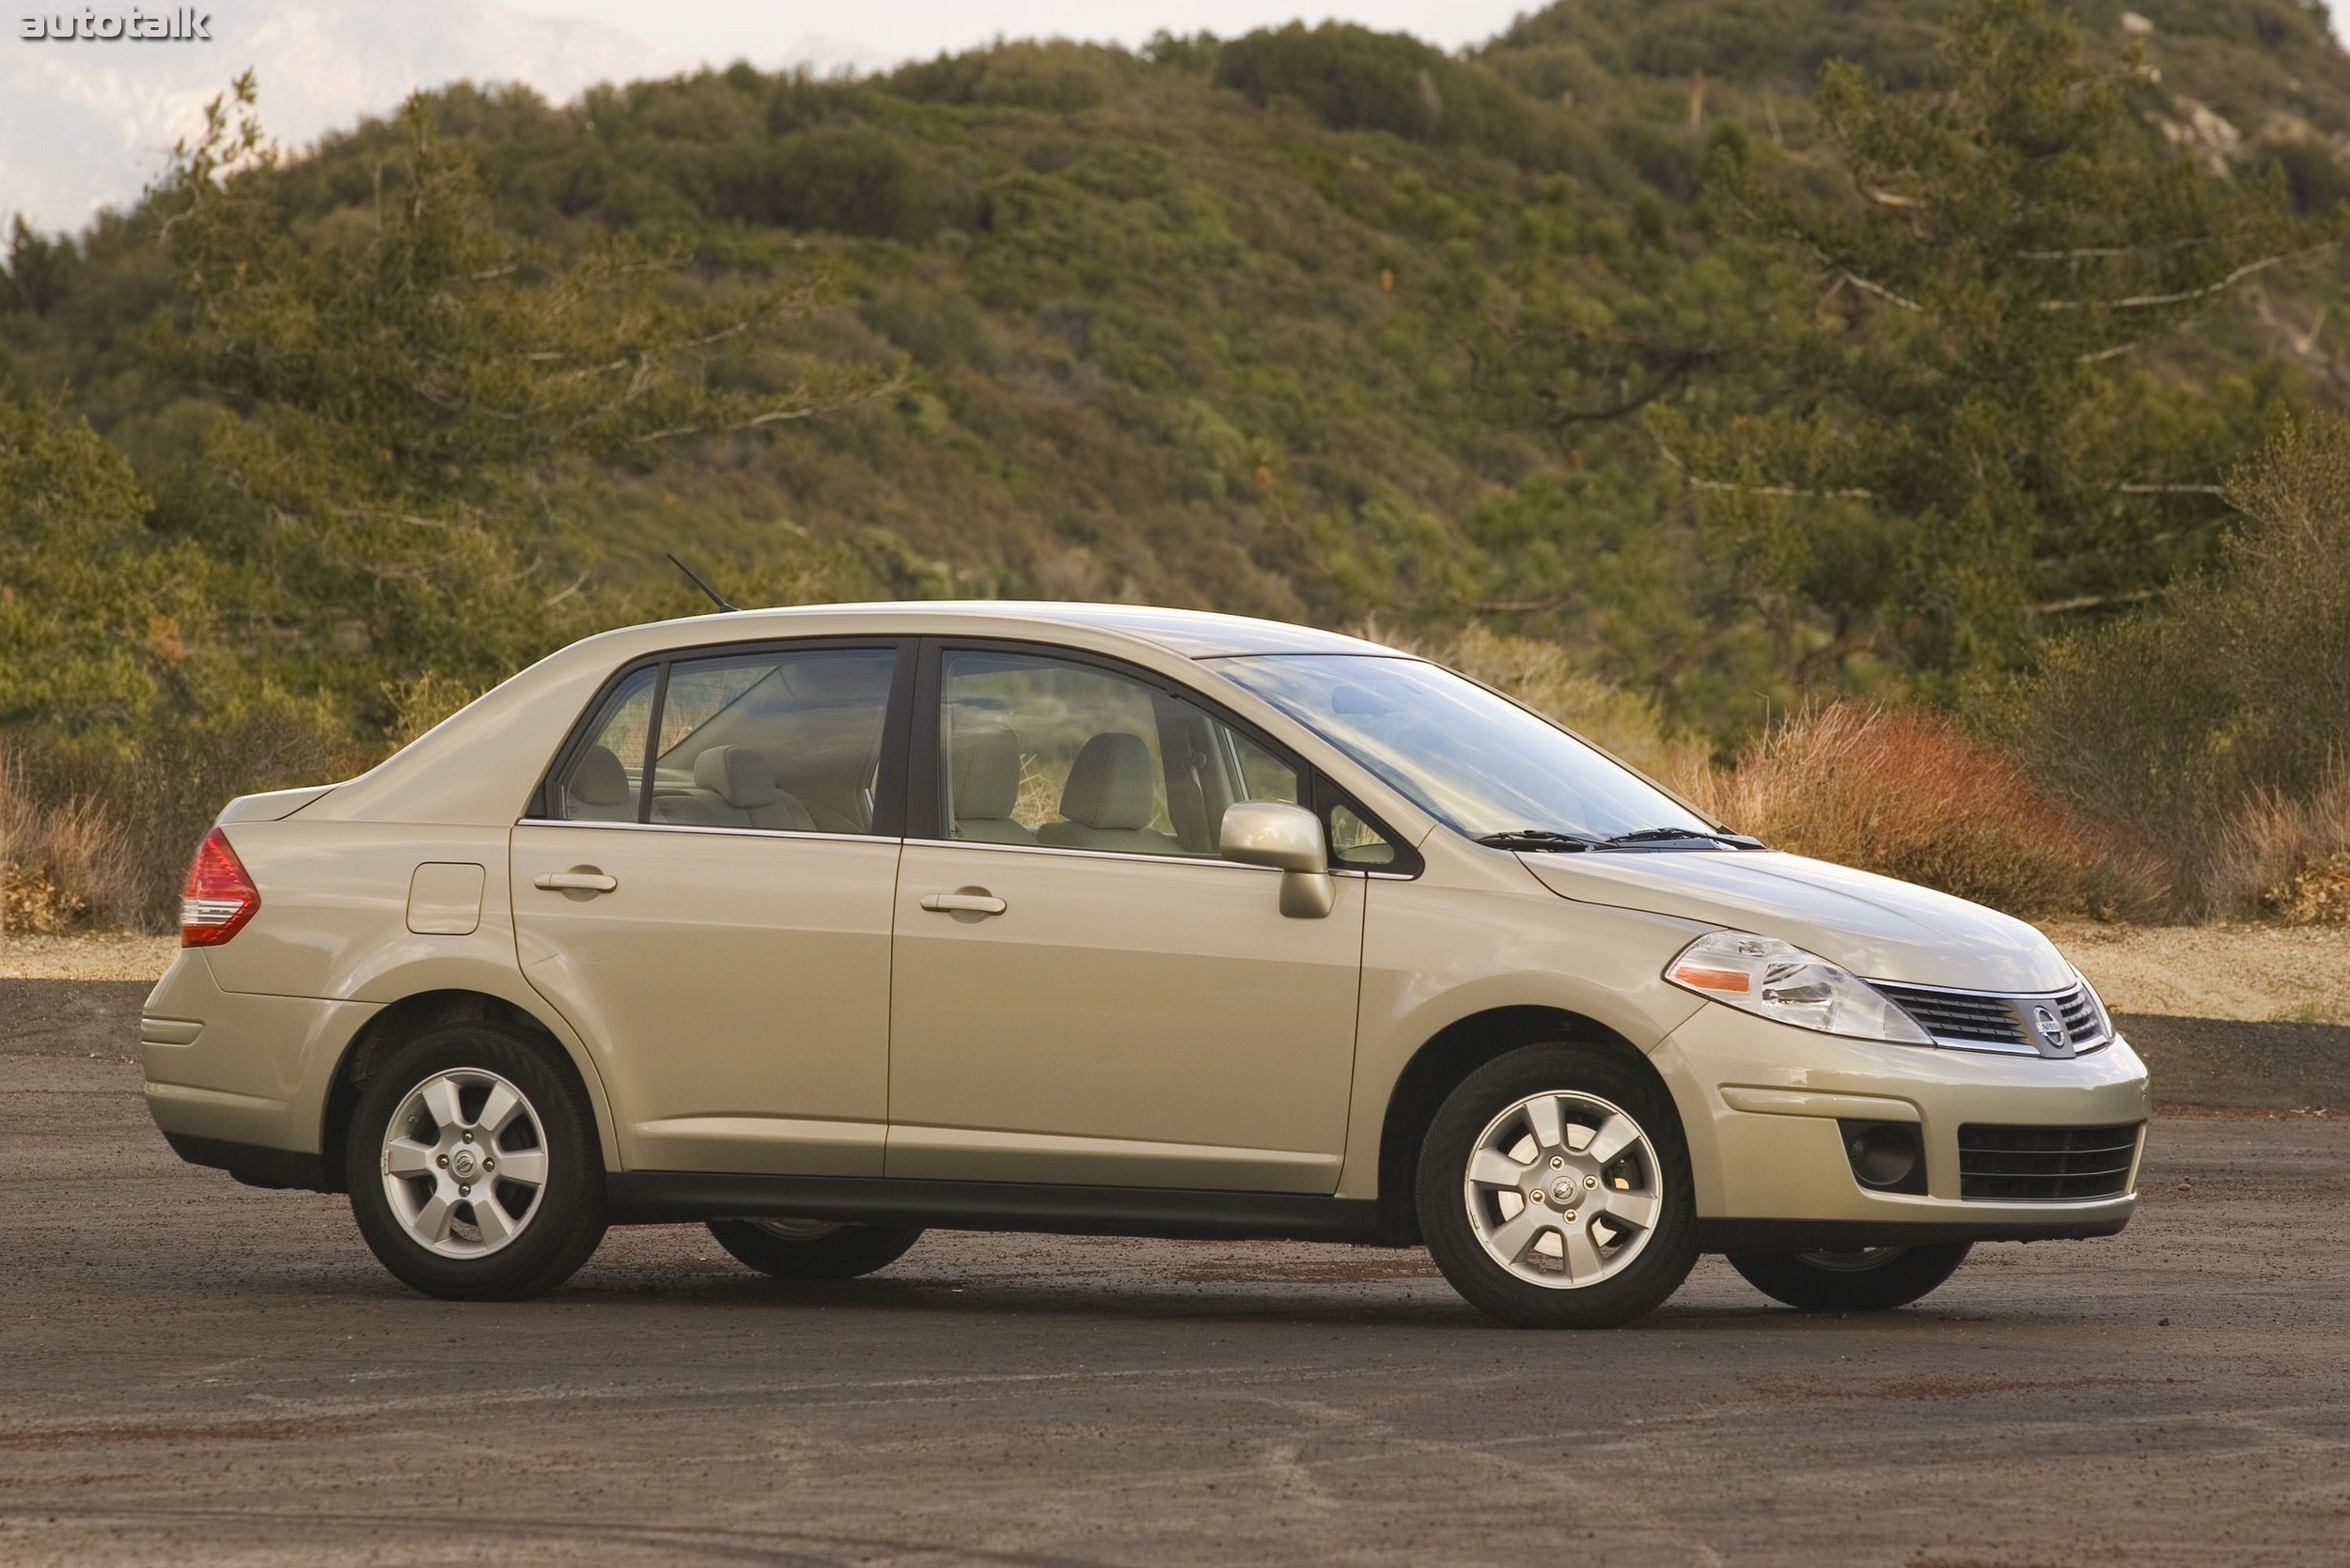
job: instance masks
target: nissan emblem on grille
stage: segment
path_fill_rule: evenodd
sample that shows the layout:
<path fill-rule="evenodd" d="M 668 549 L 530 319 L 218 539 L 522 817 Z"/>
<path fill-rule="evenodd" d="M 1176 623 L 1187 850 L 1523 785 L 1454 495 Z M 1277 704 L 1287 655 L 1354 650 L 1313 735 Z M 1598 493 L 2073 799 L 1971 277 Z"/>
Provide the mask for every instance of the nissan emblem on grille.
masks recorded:
<path fill-rule="evenodd" d="M 2031 1022 L 2039 1043 L 2047 1054 L 2058 1056 L 2069 1055 L 2071 1043 L 2068 1031 L 2063 1022 L 2050 1007 L 2043 1005 L 2032 1009 Z"/>

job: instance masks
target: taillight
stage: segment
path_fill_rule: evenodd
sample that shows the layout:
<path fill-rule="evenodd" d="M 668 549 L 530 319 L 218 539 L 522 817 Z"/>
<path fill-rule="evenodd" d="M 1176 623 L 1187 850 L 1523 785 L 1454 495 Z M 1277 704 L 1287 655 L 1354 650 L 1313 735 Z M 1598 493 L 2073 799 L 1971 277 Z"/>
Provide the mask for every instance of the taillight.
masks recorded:
<path fill-rule="evenodd" d="M 215 946 L 228 941 L 257 912 L 260 904 L 259 893 L 222 831 L 216 826 L 206 837 L 196 855 L 183 891 L 180 922 L 180 941 L 183 948 Z"/>

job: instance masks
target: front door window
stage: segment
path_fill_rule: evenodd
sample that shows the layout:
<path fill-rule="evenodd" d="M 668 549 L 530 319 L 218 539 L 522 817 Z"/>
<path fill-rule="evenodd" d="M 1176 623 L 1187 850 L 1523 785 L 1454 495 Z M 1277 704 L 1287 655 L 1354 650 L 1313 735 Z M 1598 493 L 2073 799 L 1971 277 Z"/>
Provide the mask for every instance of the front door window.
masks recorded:
<path fill-rule="evenodd" d="M 1218 832 L 1225 808 L 1241 800 L 1299 801 L 1301 793 L 1297 769 L 1199 706 L 1135 678 L 1089 664 L 1023 652 L 948 649 L 941 657 L 940 797 L 949 839 L 1212 858 L 1219 854 Z"/>

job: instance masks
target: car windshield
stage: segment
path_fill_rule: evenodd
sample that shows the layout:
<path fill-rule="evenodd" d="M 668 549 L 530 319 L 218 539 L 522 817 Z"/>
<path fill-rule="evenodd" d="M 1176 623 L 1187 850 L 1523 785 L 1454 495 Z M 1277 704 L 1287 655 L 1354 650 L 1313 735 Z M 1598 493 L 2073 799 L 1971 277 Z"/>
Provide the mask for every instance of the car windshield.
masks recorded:
<path fill-rule="evenodd" d="M 1559 846 L 1577 849 L 1623 835 L 1640 835 L 1652 848 L 1679 837 L 1653 829 L 1686 830 L 1688 847 L 1713 844 L 1714 826 L 1628 769 L 1530 712 L 1441 666 L 1410 657 L 1338 654 L 1228 657 L 1217 662 L 1223 672 L 1318 734 L 1428 812 L 1471 838 L 1561 835 L 1583 840 Z"/>

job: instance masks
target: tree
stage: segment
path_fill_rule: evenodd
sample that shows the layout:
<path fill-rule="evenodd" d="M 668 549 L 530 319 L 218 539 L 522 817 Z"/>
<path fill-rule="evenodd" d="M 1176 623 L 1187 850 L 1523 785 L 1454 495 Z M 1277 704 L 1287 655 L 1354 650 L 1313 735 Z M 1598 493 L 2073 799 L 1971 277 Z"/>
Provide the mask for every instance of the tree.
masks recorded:
<path fill-rule="evenodd" d="M 2280 177 L 2231 179 L 2158 145 L 2139 114 L 2154 87 L 2135 57 L 2094 58 L 2071 22 L 2034 0 L 1975 0 L 1950 19 L 1943 84 L 1898 93 L 1856 66 L 1833 61 L 1822 72 L 1817 109 L 1842 188 L 1823 196 L 1802 169 L 1740 137 L 1718 138 L 1709 167 L 1709 206 L 1729 243 L 1807 266 L 1811 289 L 1794 304 L 1781 363 L 1757 397 L 1652 410 L 1650 430 L 1696 494 L 1711 553 L 1746 593 L 1783 592 L 1816 610 L 1829 629 L 1824 655 L 1876 651 L 1933 675 L 2021 662 L 2052 617 L 2140 602 L 2210 552 L 2221 466 L 2268 421 L 2284 390 L 2275 371 L 2200 383 L 2182 335 L 2252 280 L 2329 250 L 2343 225 L 2293 216 Z"/>
<path fill-rule="evenodd" d="M 196 685 L 208 683 L 206 561 L 192 545 L 159 543 L 142 526 L 148 502 L 120 455 L 78 418 L 70 421 L 23 397 L 0 390 L 0 729 L 34 720 L 78 729 L 135 727 L 190 699 Z"/>
<path fill-rule="evenodd" d="M 374 165 L 372 201 L 302 223 L 288 206 L 285 173 L 254 116 L 251 75 L 210 107 L 205 136 L 180 150 L 155 200 L 184 307 L 152 324 L 145 346 L 153 364 L 226 405 L 206 432 L 199 457 L 161 485 L 157 526 L 200 545 L 218 569 L 222 616 L 244 653 L 296 685 L 326 693 L 364 726 L 396 727 L 384 697 L 426 679 L 478 688 L 587 628 L 574 588 L 554 579 L 535 549 L 553 487 L 592 465 L 647 468 L 683 443 L 728 439 L 807 418 L 892 384 L 886 373 L 824 363 L 791 350 L 788 336 L 822 297 L 822 278 L 681 280 L 688 258 L 615 238 L 566 256 L 499 227 L 471 160 L 438 136 L 426 100 L 413 100 L 401 115 L 400 153 Z"/>

